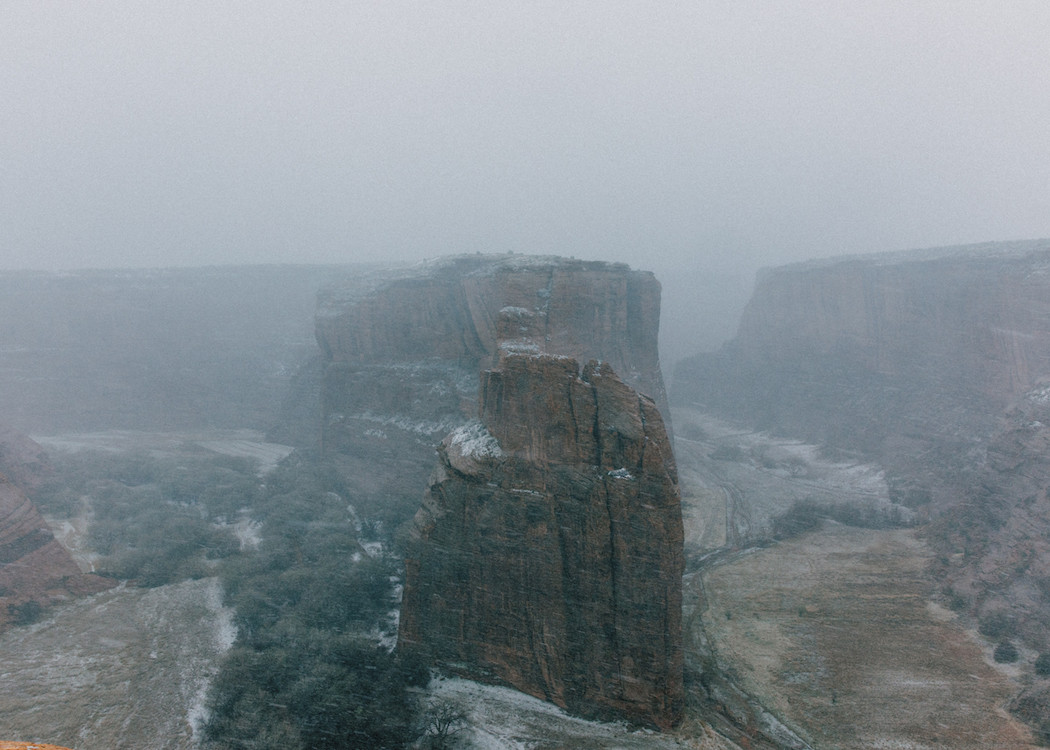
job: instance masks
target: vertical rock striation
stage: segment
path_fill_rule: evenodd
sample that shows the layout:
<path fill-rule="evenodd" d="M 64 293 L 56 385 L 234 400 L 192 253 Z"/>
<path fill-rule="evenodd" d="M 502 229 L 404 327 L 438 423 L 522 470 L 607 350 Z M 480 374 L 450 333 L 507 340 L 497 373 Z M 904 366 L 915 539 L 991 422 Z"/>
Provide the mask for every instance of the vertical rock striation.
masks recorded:
<path fill-rule="evenodd" d="M 670 443 L 655 402 L 624 383 L 608 364 L 592 361 L 580 372 L 576 359 L 534 352 L 535 319 L 519 310 L 506 310 L 500 318 L 502 331 L 527 334 L 504 344 L 498 367 L 483 372 L 478 400 L 481 420 L 451 432 L 440 445 L 438 464 L 412 527 L 399 641 L 401 648 L 425 650 L 434 658 L 473 677 L 505 683 L 583 715 L 624 717 L 666 729 L 679 719 L 683 703 L 681 626 L 683 534 L 676 470 Z"/>

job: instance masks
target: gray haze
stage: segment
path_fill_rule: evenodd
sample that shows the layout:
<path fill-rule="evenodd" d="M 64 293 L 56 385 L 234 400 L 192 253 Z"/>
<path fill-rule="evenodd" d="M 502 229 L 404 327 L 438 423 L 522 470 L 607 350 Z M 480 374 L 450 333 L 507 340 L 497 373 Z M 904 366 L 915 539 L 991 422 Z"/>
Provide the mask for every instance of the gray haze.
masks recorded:
<path fill-rule="evenodd" d="M 184 2 L 39 3 L 26 1 L 0 4 L 0 268 L 60 268 L 415 259 L 453 252 L 541 252 L 625 261 L 660 274 L 675 318 L 746 290 L 757 267 L 815 256 L 1050 235 L 1050 3 L 1030 2 L 574 2 Z"/>

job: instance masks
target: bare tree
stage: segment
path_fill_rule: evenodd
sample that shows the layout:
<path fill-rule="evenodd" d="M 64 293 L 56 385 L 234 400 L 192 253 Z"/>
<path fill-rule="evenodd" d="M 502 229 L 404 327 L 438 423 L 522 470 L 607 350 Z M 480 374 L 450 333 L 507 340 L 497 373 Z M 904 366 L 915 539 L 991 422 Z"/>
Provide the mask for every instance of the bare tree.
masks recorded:
<path fill-rule="evenodd" d="M 457 702 L 446 699 L 441 699 L 430 703 L 422 718 L 422 735 L 423 747 L 433 750 L 447 750 L 452 747 L 455 737 L 468 726 L 468 715 L 464 708 Z"/>

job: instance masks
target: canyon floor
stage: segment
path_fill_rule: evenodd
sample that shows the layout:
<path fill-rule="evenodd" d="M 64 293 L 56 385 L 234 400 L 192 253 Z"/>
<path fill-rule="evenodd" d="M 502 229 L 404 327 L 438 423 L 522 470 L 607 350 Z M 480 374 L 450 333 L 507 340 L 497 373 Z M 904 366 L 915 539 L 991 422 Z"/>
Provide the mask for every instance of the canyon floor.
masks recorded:
<path fill-rule="evenodd" d="M 813 749 L 917 750 L 1033 747 L 1028 731 L 1002 708 L 1020 685 L 1016 669 L 993 664 L 988 645 L 930 598 L 934 586 L 927 573 L 929 553 L 916 530 L 905 528 L 873 530 L 827 521 L 803 534 L 774 543 L 765 542 L 773 519 L 799 501 L 881 508 L 888 502 L 884 480 L 876 467 L 827 459 L 811 446 L 730 427 L 695 412 L 675 413 L 689 569 L 686 579 L 686 608 L 703 616 L 688 617 L 687 648 L 703 641 L 732 682 Z M 208 675 L 233 634 L 215 582 L 205 580 L 146 590 L 120 588 L 56 609 L 47 620 L 0 634 L 0 737 L 54 742 L 81 750 L 141 747 L 191 750 Z M 485 750 L 559 748 L 737 748 L 711 731 L 707 716 L 690 716 L 678 732 L 663 736 L 620 725 L 581 721 L 515 691 L 459 680 L 434 682 L 431 697 L 456 701 L 468 708 L 469 724 L 458 738 L 462 746 Z M 249 434 L 211 435 L 172 436 L 169 446 L 188 441 L 222 450 L 282 451 L 280 447 L 255 447 Z M 109 437 L 79 439 L 98 448 Z M 113 436 L 112 448 L 119 449 L 127 436 Z M 164 437 L 148 447 L 163 451 Z M 142 448 L 141 435 L 129 441 Z"/>
<path fill-rule="evenodd" d="M 718 661 L 744 690 L 815 748 L 923 750 L 936 748 L 1017 750 L 1032 747 L 1029 731 L 1002 708 L 1017 689 L 1007 668 L 996 668 L 988 650 L 954 619 L 954 615 L 929 601 L 932 584 L 925 573 L 929 555 L 913 530 L 868 530 L 827 522 L 821 529 L 767 548 L 740 555 L 702 575 L 702 591 L 707 605 L 704 629 Z"/>

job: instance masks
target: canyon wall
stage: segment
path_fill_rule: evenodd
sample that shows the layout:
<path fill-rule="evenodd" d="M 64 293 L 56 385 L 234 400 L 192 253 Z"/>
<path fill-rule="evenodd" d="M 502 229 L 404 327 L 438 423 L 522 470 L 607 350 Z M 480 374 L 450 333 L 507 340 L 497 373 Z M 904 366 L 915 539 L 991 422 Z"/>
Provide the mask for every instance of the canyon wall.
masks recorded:
<path fill-rule="evenodd" d="M 380 273 L 355 285 L 333 285 L 321 293 L 317 318 L 317 338 L 328 366 L 327 379 L 338 379 L 337 373 L 356 367 L 381 366 L 403 372 L 422 363 L 475 376 L 481 366 L 495 364 L 498 354 L 500 312 L 506 308 L 518 309 L 534 317 L 530 333 L 539 351 L 607 362 L 633 387 L 665 406 L 666 396 L 659 366 L 657 341 L 660 310 L 660 285 L 651 273 L 632 270 L 625 265 L 542 256 L 475 256 L 452 257 L 395 272 Z M 326 412 L 330 415 L 344 405 L 336 388 L 325 388 Z M 401 409 L 421 405 L 396 401 Z"/>
<path fill-rule="evenodd" d="M 768 270 L 761 275 L 734 340 L 715 353 L 698 355 L 679 364 L 675 371 L 675 400 L 746 418 L 763 427 L 870 452 L 886 449 L 884 442 L 905 434 L 949 438 L 989 432 L 1002 410 L 1050 373 L 1050 241 L 985 245 L 814 261 Z"/>
<path fill-rule="evenodd" d="M 216 427 L 267 429 L 278 419 L 277 408 L 298 365 L 316 349 L 313 327 L 317 288 L 322 284 L 361 271 L 359 266 L 235 266 L 185 269 L 143 269 L 52 273 L 0 272 L 0 412 L 8 425 L 30 434 L 113 429 L 190 429 Z"/>
<path fill-rule="evenodd" d="M 632 270 L 625 265 L 546 256 L 473 255 L 457 256 L 362 277 L 325 288 L 319 296 L 316 330 L 320 347 L 321 441 L 324 454 L 369 497 L 381 514 L 398 507 L 389 520 L 404 521 L 413 513 L 433 462 L 433 447 L 450 431 L 476 417 L 479 372 L 498 361 L 501 341 L 528 335 L 531 351 L 606 361 L 635 389 L 652 397 L 665 415 L 666 399 L 658 356 L 660 285 L 651 273 Z"/>
<path fill-rule="evenodd" d="M 987 639 L 1027 646 L 1020 661 L 1027 685 L 1014 710 L 1050 739 L 1050 679 L 1028 662 L 1038 653 L 1050 654 L 1050 494 L 1050 240 L 1040 240 L 818 261 L 769 270 L 761 277 L 735 339 L 718 352 L 696 356 L 676 367 L 673 397 L 744 424 L 820 442 L 833 454 L 852 453 L 884 466 L 892 498 L 911 507 L 925 524 L 924 539 L 937 553 L 933 571 L 942 603 L 966 614 Z"/>

